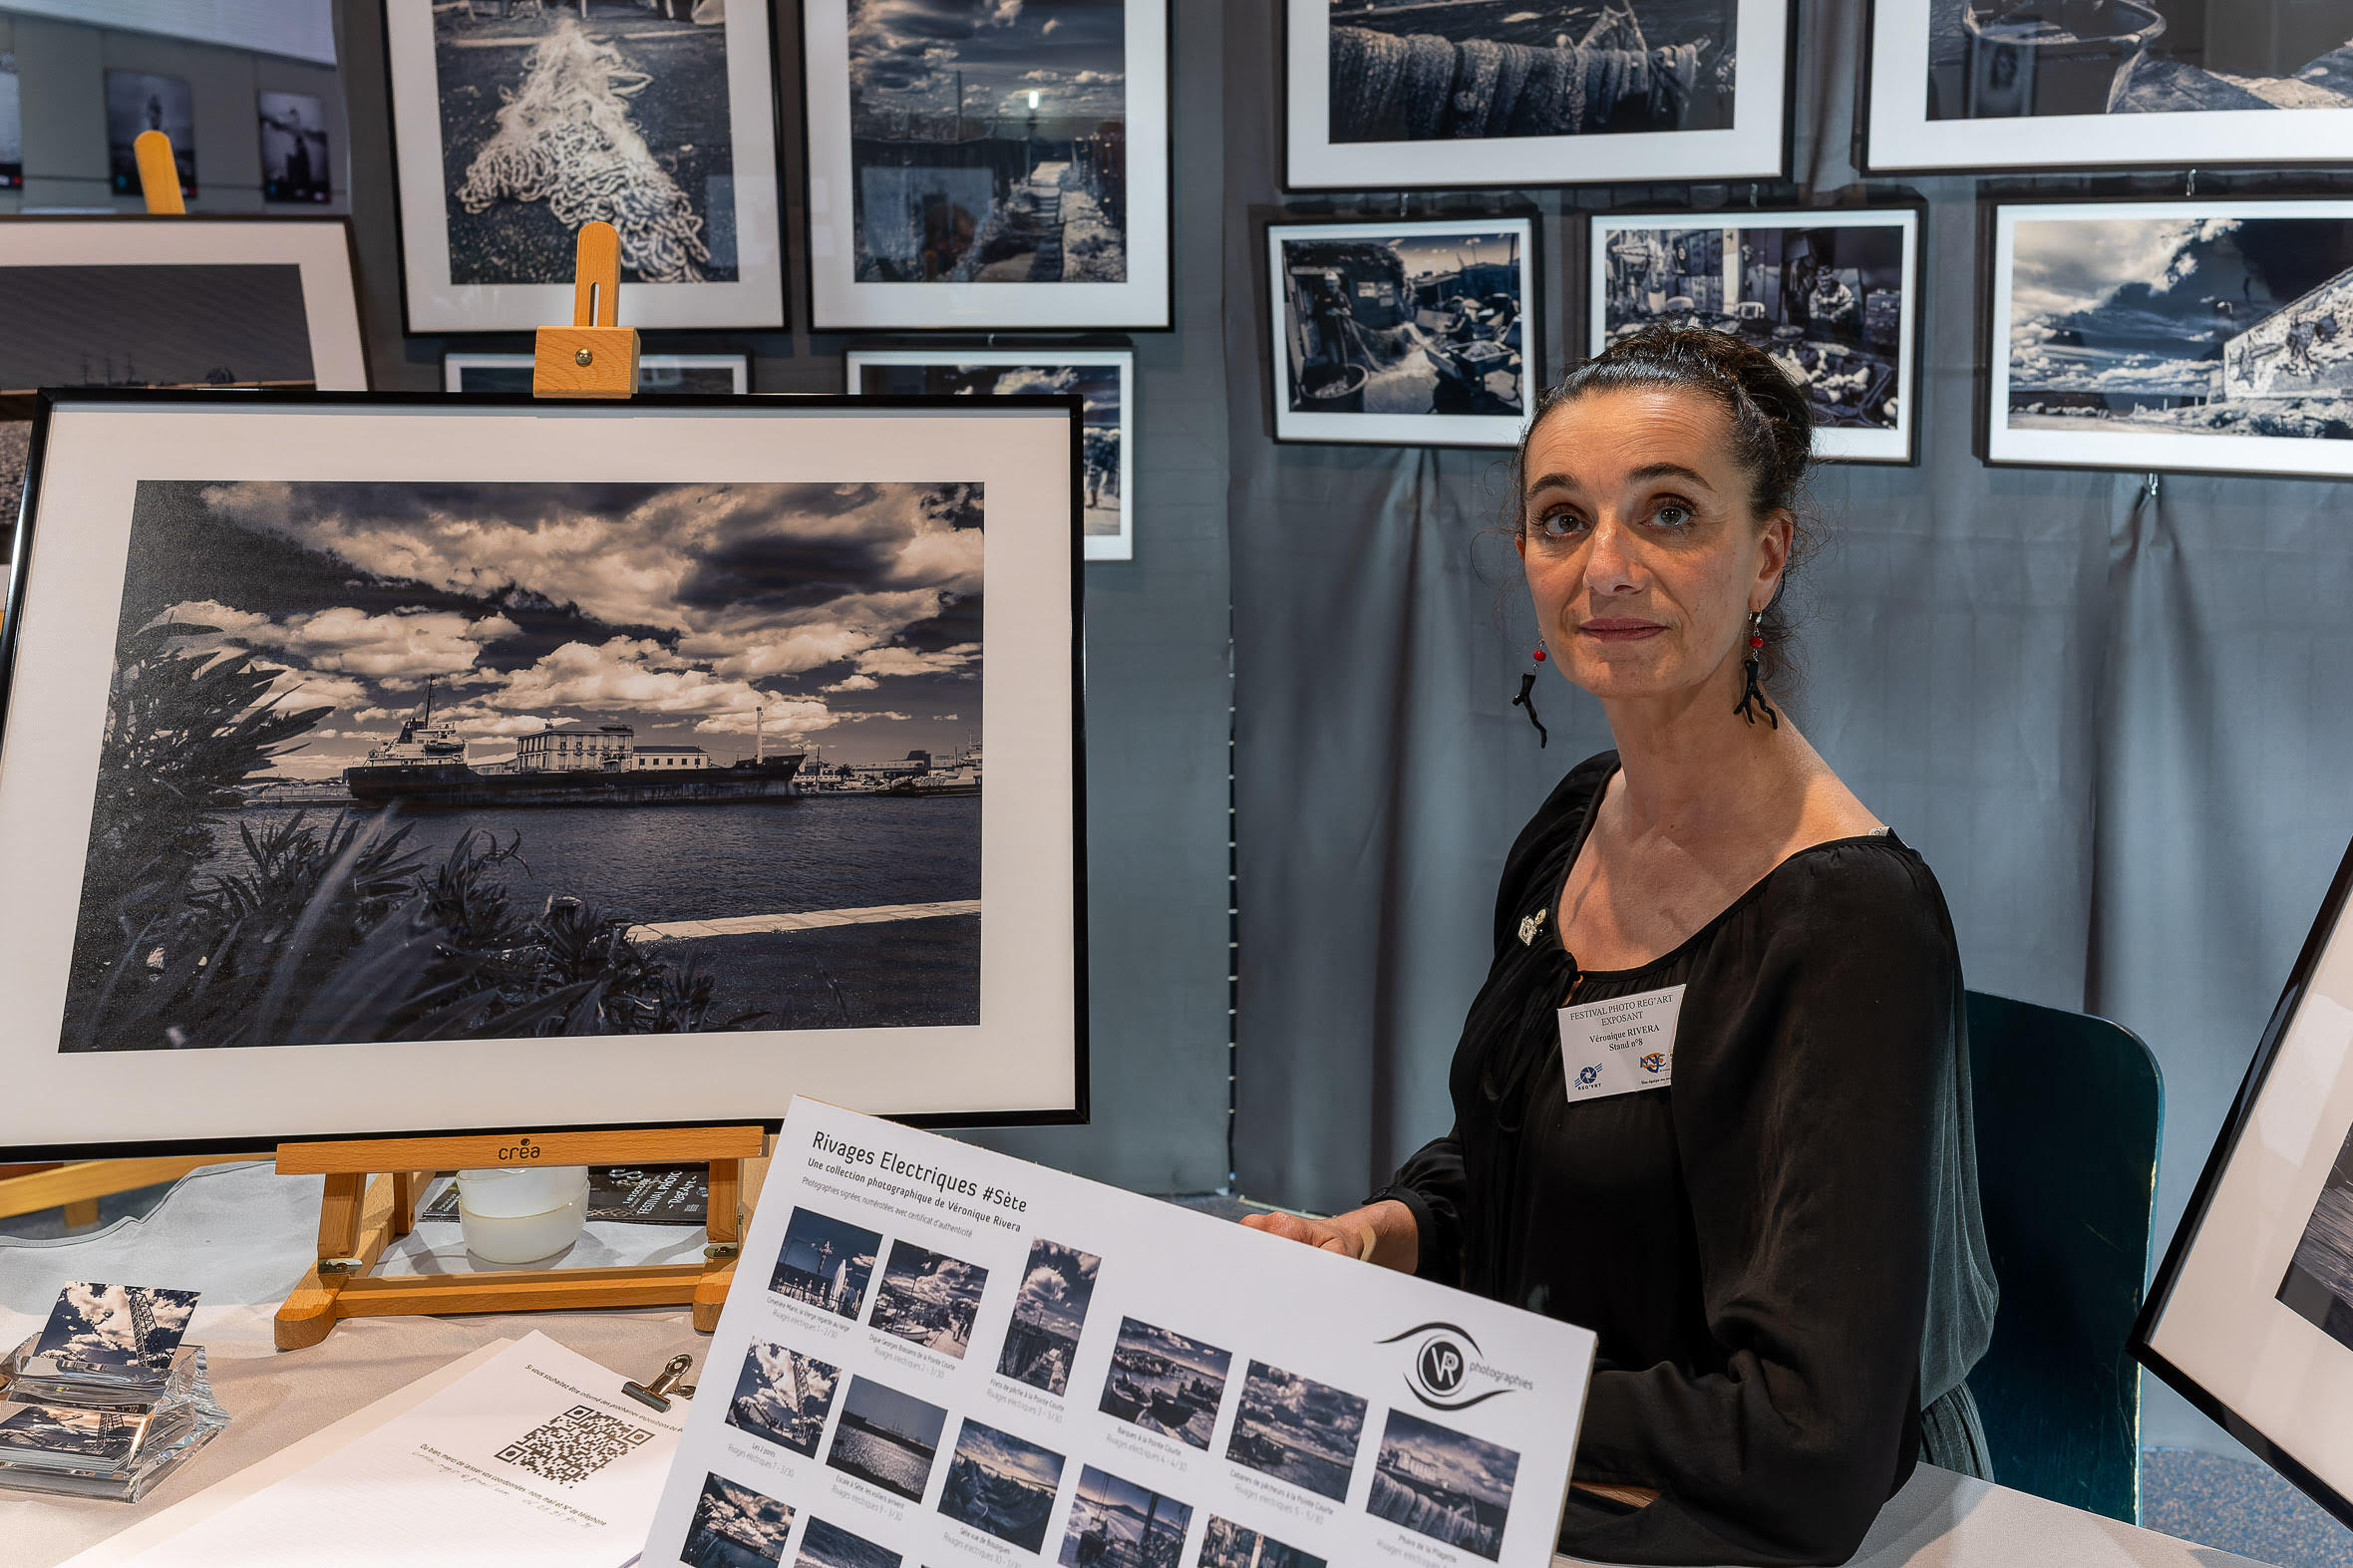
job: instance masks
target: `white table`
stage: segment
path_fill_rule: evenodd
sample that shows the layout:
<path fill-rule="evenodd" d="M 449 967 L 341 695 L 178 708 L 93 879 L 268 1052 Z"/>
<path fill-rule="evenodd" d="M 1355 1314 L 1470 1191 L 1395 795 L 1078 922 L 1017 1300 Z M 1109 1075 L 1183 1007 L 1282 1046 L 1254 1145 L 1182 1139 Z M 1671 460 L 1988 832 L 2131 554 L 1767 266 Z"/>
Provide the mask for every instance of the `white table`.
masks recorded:
<path fill-rule="evenodd" d="M 275 1352 L 269 1328 L 275 1305 L 311 1262 L 320 1181 L 278 1177 L 265 1166 L 222 1166 L 186 1178 L 147 1220 L 121 1223 L 91 1236 L 50 1243 L 0 1243 L 0 1340 L 11 1345 L 36 1329 L 63 1281 L 75 1279 L 192 1288 L 204 1292 L 189 1338 L 206 1345 L 215 1393 L 234 1419 L 225 1431 L 150 1498 L 135 1506 L 0 1492 L 0 1539 L 9 1568 L 47 1568 L 363 1408 L 492 1340 L 537 1331 L 602 1364 L 644 1380 L 679 1350 L 699 1355 L 707 1341 L 694 1333 L 685 1309 L 349 1320 L 316 1347 Z M 1851 1568 L 2235 1568 L 2250 1561 L 1924 1465 L 1879 1517 Z M 630 1227 L 598 1226 L 590 1240 L 601 1262 L 628 1249 Z M 675 1246 L 672 1234 L 644 1226 L 643 1245 Z"/>

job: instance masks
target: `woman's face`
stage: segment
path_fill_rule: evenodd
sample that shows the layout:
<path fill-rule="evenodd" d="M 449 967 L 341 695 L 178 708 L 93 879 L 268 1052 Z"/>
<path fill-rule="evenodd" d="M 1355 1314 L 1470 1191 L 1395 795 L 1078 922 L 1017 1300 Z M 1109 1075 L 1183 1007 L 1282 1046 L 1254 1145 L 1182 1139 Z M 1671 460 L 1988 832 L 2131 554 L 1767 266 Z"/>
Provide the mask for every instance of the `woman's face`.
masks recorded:
<path fill-rule="evenodd" d="M 1544 642 L 1568 679 L 1605 700 L 1671 697 L 1716 680 L 1745 654 L 1750 614 L 1769 605 L 1788 555 L 1793 521 L 1785 511 L 1760 519 L 1751 512 L 1751 480 L 1733 456 L 1731 422 L 1716 400 L 1699 393 L 1659 388 L 1591 392 L 1545 415 L 1528 444 L 1518 545 Z"/>

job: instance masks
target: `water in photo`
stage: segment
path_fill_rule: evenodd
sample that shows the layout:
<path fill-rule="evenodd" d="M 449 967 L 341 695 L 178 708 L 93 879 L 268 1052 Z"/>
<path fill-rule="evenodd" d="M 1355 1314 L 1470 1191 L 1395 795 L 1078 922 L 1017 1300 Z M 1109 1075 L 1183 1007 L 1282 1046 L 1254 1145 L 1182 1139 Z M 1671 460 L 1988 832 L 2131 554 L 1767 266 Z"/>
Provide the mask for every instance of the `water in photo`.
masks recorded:
<path fill-rule="evenodd" d="M 946 1411 L 863 1378 L 852 1378 L 826 1463 L 903 1498 L 920 1502 L 937 1452 Z"/>
<path fill-rule="evenodd" d="M 1088 1466 L 1082 1468 L 1058 1561 L 1062 1568 L 1176 1568 L 1192 1509 L 1143 1486 Z"/>
<path fill-rule="evenodd" d="M 1197 1568 L 1326 1568 L 1326 1561 L 1213 1515 L 1207 1522 Z"/>
<path fill-rule="evenodd" d="M 812 1517 L 794 1568 L 900 1568 L 901 1556 L 821 1518 Z"/>
<path fill-rule="evenodd" d="M 1336 1501 L 1345 1499 L 1368 1409 L 1366 1400 L 1252 1361 L 1242 1384 L 1239 1407 L 1227 1449 L 1228 1459 Z"/>
<path fill-rule="evenodd" d="M 998 1366 L 1000 1374 L 1059 1396 L 1065 1394 L 1100 1266 L 1099 1257 L 1041 1238 L 1032 1244 Z"/>
<path fill-rule="evenodd" d="M 925 1249 L 903 1240 L 894 1241 L 868 1324 L 875 1329 L 960 1360 L 965 1354 L 985 1287 L 988 1272 L 978 1267 Z"/>
<path fill-rule="evenodd" d="M 1390 1411 L 1380 1445 L 1367 1509 L 1375 1516 L 1495 1561 L 1499 1557 L 1519 1456 L 1511 1449 L 1446 1428 L 1399 1411 Z"/>
<path fill-rule="evenodd" d="M 806 1207 L 799 1207 L 790 1219 L 770 1286 L 771 1291 L 846 1318 L 857 1318 L 880 1249 L 880 1235 Z"/>
<path fill-rule="evenodd" d="M 713 1473 L 707 1476 L 679 1556 L 691 1568 L 754 1568 L 779 1562 L 790 1532 L 793 1512 L 789 1505 Z"/>
<path fill-rule="evenodd" d="M 1207 1449 L 1230 1363 L 1228 1352 L 1129 1317 L 1123 1319 L 1099 1409 L 1117 1417 L 1176 1437 L 1197 1448 Z"/>
<path fill-rule="evenodd" d="M 1032 1552 L 1041 1550 L 1065 1463 L 1063 1456 L 966 1417 L 962 1424 L 939 1502 L 939 1512 Z"/>
<path fill-rule="evenodd" d="M 755 1341 L 749 1349 L 725 1417 L 729 1424 L 810 1457 L 815 1456 L 840 1378 L 839 1370 L 777 1344 Z"/>

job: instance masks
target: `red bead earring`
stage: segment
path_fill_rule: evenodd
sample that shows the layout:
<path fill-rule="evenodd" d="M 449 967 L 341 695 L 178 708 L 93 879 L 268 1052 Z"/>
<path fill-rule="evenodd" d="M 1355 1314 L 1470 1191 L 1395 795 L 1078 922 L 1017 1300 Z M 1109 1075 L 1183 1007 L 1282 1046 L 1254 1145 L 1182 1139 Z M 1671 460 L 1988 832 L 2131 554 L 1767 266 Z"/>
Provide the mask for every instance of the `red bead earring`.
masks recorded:
<path fill-rule="evenodd" d="M 1778 716 L 1763 692 L 1760 679 L 1763 649 L 1765 645 L 1763 630 L 1763 612 L 1755 610 L 1752 614 L 1747 656 L 1744 695 L 1734 711 L 1753 725 L 1760 710 L 1774 729 L 1778 729 Z"/>
<path fill-rule="evenodd" d="M 1522 674 L 1518 694 L 1513 701 L 1513 706 L 1524 707 L 1531 724 L 1539 734 L 1539 749 L 1548 746 L 1548 733 L 1537 715 L 1532 699 L 1532 693 L 1536 679 L 1535 671 L 1531 670 Z M 1532 652 L 1532 660 L 1539 665 L 1545 661 L 1546 655 L 1544 648 L 1539 647 Z"/>

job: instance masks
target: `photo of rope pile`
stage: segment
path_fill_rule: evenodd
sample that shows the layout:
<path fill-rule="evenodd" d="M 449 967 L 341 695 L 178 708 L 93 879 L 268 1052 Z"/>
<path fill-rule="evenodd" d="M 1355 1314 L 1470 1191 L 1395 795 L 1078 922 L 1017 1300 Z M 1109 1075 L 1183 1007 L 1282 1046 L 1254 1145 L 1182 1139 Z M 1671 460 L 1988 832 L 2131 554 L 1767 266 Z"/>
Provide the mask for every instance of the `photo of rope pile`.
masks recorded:
<path fill-rule="evenodd" d="M 588 0 L 588 4 L 476 0 L 436 11 L 435 40 L 449 212 L 451 280 L 459 284 L 548 283 L 570 279 L 576 230 L 586 221 L 606 220 L 619 232 L 623 280 L 675 284 L 736 279 L 732 147 L 728 103 L 725 0 Z"/>

